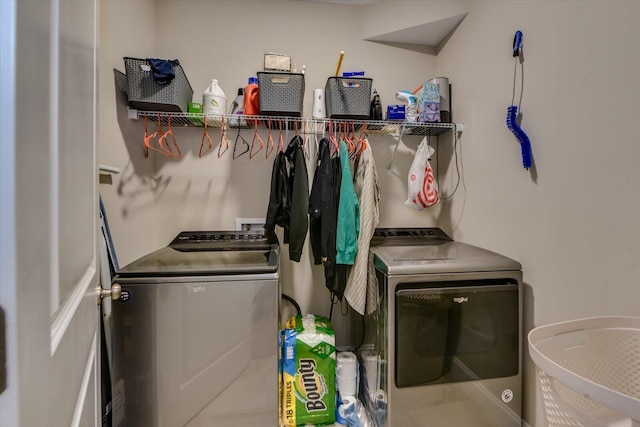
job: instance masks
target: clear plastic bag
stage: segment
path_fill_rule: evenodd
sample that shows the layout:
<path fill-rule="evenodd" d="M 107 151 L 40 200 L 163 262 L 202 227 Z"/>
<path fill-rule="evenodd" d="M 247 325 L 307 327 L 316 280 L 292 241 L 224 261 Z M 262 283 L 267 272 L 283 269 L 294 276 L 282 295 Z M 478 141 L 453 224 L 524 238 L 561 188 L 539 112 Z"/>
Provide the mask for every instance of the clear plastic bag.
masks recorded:
<path fill-rule="evenodd" d="M 433 171 L 428 160 L 435 151 L 427 142 L 426 136 L 421 142 L 417 149 L 416 154 L 409 170 L 408 179 L 408 197 L 404 203 L 419 210 L 432 206 L 440 200 L 437 185 Z"/>

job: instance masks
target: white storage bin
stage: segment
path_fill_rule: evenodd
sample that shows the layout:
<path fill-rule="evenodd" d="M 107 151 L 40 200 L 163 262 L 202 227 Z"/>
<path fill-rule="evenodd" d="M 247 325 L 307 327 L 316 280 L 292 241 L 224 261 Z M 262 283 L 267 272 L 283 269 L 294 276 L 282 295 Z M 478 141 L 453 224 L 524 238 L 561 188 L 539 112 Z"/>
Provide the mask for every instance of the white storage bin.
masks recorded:
<path fill-rule="evenodd" d="M 640 427 L 640 318 L 630 317 L 594 317 L 547 325 L 533 329 L 528 335 L 530 355 L 538 369 L 538 382 L 540 386 L 548 427 L 568 426 L 589 427 Z"/>

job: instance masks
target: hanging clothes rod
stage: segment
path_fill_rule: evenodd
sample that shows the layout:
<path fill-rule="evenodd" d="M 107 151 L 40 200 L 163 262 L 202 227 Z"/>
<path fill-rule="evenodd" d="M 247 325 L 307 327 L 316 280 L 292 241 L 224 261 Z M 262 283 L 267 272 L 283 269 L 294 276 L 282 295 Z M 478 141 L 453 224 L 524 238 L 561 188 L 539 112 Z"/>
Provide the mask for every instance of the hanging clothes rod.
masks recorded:
<path fill-rule="evenodd" d="M 366 126 L 366 133 L 370 135 L 401 135 L 438 136 L 447 132 L 456 131 L 456 123 L 413 123 L 401 121 L 393 121 L 346 119 L 295 117 L 280 116 L 242 115 L 208 115 L 192 113 L 142 111 L 130 109 L 130 117 L 141 118 L 147 117 L 150 122 L 155 120 L 166 124 L 170 119 L 172 127 L 204 127 L 205 121 L 209 128 L 219 129 L 223 127 L 223 122 L 226 129 L 253 130 L 257 122 L 261 128 L 267 128 L 267 124 L 271 123 L 271 129 L 294 131 L 306 134 L 315 134 L 325 132 L 330 124 L 347 123 L 358 131 L 362 126 Z"/>

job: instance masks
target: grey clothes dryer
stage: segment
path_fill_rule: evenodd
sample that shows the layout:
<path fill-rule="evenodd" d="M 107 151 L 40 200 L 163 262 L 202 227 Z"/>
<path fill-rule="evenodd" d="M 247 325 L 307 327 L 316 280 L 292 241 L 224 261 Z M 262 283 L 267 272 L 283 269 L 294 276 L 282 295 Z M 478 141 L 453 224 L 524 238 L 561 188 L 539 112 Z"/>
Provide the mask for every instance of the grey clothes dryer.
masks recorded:
<path fill-rule="evenodd" d="M 182 232 L 168 246 L 143 257 L 119 270 L 114 280 L 122 289 L 121 299 L 113 304 L 112 315 L 113 368 L 112 372 L 113 426 L 142 427 L 172 427 L 216 425 L 241 425 L 247 427 L 272 427 L 277 425 L 278 411 L 277 373 L 278 319 L 280 296 L 278 273 L 279 250 L 277 244 L 271 244 L 258 232 Z"/>
<path fill-rule="evenodd" d="M 522 387 L 522 271 L 518 262 L 488 250 L 454 241 L 438 228 L 376 229 L 370 252 L 370 260 L 375 268 L 380 291 L 380 307 L 367 324 L 376 332 L 367 331 L 380 360 L 376 390 L 370 396 L 387 403 L 375 402 L 378 408 L 387 407 L 385 426 L 406 427 L 512 427 L 521 426 Z"/>

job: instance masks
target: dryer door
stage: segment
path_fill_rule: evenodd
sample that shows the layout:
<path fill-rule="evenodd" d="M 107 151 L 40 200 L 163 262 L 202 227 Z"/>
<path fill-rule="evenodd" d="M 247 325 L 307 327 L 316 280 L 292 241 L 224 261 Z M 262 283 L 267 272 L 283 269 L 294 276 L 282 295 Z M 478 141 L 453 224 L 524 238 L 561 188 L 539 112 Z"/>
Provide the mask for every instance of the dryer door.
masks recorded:
<path fill-rule="evenodd" d="M 418 385 L 476 380 L 512 376 L 518 374 L 519 358 L 519 331 L 518 286 L 514 281 L 487 280 L 449 282 L 425 283 L 414 283 L 397 286 L 395 300 L 395 372 L 396 386 L 400 388 Z"/>

